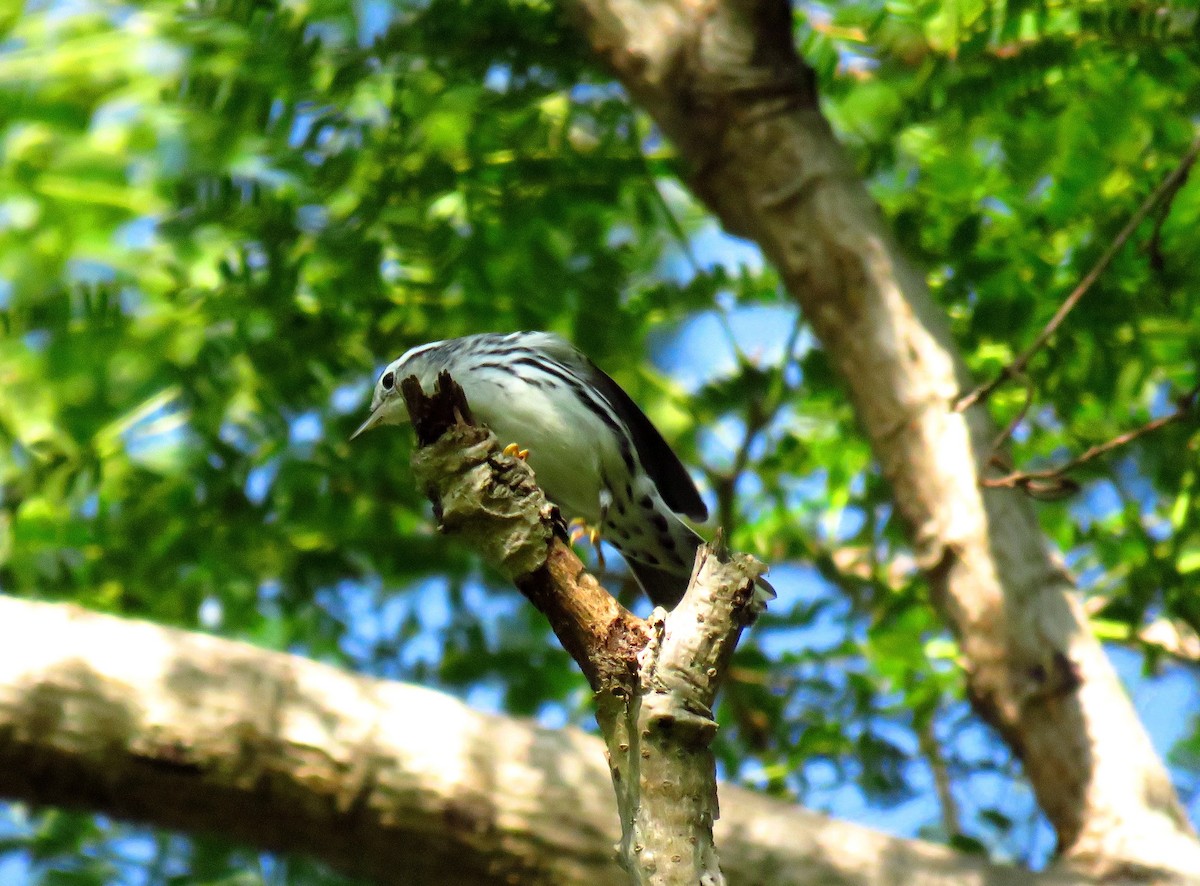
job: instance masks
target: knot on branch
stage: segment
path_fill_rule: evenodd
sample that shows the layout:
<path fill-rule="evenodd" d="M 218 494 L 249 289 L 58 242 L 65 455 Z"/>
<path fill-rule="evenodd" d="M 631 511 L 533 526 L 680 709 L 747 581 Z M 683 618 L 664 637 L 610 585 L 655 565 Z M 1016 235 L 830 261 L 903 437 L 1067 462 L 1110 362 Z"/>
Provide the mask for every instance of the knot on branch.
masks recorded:
<path fill-rule="evenodd" d="M 674 695 L 655 691 L 645 696 L 642 701 L 642 706 L 649 728 L 657 730 L 662 734 L 673 736 L 674 742 L 693 750 L 707 748 L 716 736 L 718 725 L 713 716 L 711 709 L 694 710 Z"/>
<path fill-rule="evenodd" d="M 554 509 L 536 484 L 532 470 L 522 459 L 503 453 L 496 438 L 488 429 L 475 425 L 462 389 L 445 371 L 438 376 L 432 396 L 425 395 L 416 377 L 409 377 L 400 383 L 420 445 L 411 458 L 416 479 L 433 503 L 442 530 L 461 535 L 490 562 L 499 566 L 511 580 L 532 573 L 545 564 L 554 532 Z"/>

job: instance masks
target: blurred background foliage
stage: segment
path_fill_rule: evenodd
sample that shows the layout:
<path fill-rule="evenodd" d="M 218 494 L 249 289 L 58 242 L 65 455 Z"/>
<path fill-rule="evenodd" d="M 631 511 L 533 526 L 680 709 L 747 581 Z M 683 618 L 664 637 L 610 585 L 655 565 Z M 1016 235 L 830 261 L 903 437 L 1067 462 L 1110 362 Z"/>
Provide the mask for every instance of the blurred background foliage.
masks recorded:
<path fill-rule="evenodd" d="M 406 469 L 410 438 L 401 431 L 345 442 L 364 412 L 375 369 L 415 343 L 477 331 L 546 327 L 570 337 L 633 393 L 678 448 L 739 547 L 769 560 L 781 598 L 744 644 L 720 714 L 723 775 L 852 819 L 1040 865 L 1053 843 L 1009 754 L 968 712 L 950 638 L 935 619 L 880 477 L 830 365 L 753 246 L 724 236 L 684 189 L 671 147 L 588 56 L 555 5 L 539 0 L 146 0 L 26 0 L 0 13 L 0 590 L 203 630 L 453 692 L 482 707 L 592 728 L 586 689 L 538 616 L 458 543 L 439 537 Z M 1200 83 L 1197 13 L 1185 4 L 1070 0 L 864 0 L 796 6 L 796 41 L 820 77 L 824 106 L 907 250 L 925 270 L 973 370 L 989 377 L 1029 342 L 1195 136 Z M 1178 423 L 1079 473 L 1080 494 L 1038 507 L 1046 533 L 1073 571 L 1195 820 L 1200 819 L 1200 707 L 1194 660 L 1139 637 L 1148 624 L 1200 629 L 1200 492 L 1195 421 Z M 1029 370 L 1034 400 L 1012 446 L 1017 465 L 1043 467 L 1167 412 L 1196 378 L 1200 339 L 1200 186 L 1189 184 L 1148 220 Z M 323 883 L 337 880 L 311 863 L 66 813 L 7 806 L 0 820 L 0 880 L 6 883 Z M 996 421 L 1007 424 L 1025 400 L 1019 384 L 992 398 Z"/>

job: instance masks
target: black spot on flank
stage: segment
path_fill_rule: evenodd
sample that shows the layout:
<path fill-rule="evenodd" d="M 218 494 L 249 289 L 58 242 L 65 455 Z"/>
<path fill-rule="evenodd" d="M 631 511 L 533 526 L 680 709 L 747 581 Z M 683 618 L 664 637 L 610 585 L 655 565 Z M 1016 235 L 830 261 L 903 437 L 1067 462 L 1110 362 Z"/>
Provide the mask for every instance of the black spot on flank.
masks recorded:
<path fill-rule="evenodd" d="M 660 560 L 655 555 L 647 553 L 641 558 L 644 563 L 651 566 L 656 566 L 660 565 Z"/>
<path fill-rule="evenodd" d="M 669 525 L 665 516 L 660 513 L 656 513 L 652 516 L 651 521 L 659 531 L 661 533 L 668 533 L 669 529 Z"/>
<path fill-rule="evenodd" d="M 614 502 L 614 507 L 615 511 L 618 516 L 623 516 L 626 514 L 624 501 L 620 499 L 616 499 Z"/>
<path fill-rule="evenodd" d="M 648 495 L 643 495 L 639 501 L 640 506 L 647 511 L 653 510 L 653 502 L 650 496 Z"/>
<path fill-rule="evenodd" d="M 633 499 L 633 492 L 631 483 L 627 481 L 625 484 L 625 496 L 627 500 L 632 501 Z"/>
<path fill-rule="evenodd" d="M 624 529 L 617 527 L 613 527 L 611 531 L 611 535 L 615 538 L 622 539 L 628 539 L 629 535 Z"/>

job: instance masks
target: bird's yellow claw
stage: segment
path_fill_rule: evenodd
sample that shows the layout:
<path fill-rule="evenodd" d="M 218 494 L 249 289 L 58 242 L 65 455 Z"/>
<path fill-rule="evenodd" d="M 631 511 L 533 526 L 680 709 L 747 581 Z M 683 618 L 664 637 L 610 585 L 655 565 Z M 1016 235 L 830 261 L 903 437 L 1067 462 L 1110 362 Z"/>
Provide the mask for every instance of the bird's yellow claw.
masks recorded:
<path fill-rule="evenodd" d="M 582 539 L 586 539 L 596 552 L 598 564 L 601 569 L 605 568 L 603 553 L 600 543 L 601 539 L 600 529 L 588 526 L 587 522 L 581 518 L 573 518 L 568 524 L 570 542 L 573 546 Z"/>
<path fill-rule="evenodd" d="M 587 533 L 589 541 L 593 547 L 596 554 L 598 566 L 602 570 L 606 568 L 602 548 L 600 544 L 601 537 L 600 532 L 597 528 L 588 528 Z"/>
<path fill-rule="evenodd" d="M 529 453 L 529 449 L 520 449 L 518 445 L 514 442 L 504 447 L 503 454 L 509 456 L 513 456 L 522 460 L 526 460 Z"/>
<path fill-rule="evenodd" d="M 573 518 L 568 524 L 570 544 L 574 545 L 583 537 L 588 534 L 588 528 L 585 521 L 580 518 Z"/>

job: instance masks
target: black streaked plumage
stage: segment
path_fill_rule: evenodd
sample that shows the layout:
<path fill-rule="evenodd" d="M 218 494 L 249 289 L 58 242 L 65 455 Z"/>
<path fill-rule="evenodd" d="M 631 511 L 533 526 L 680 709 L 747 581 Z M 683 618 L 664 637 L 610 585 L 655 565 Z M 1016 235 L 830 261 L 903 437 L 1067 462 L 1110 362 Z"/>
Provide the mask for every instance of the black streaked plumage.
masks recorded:
<path fill-rule="evenodd" d="M 544 492 L 570 518 L 580 518 L 612 541 L 649 597 L 658 605 L 675 606 L 685 590 L 701 538 L 679 517 L 679 513 L 703 521 L 708 512 L 689 474 L 653 424 L 617 383 L 568 342 L 548 332 L 472 335 L 416 347 L 386 367 L 374 392 L 371 415 L 354 435 L 381 424 L 401 423 L 408 418 L 396 381 L 415 374 L 427 391 L 440 371 L 447 370 L 463 388 L 473 413 L 502 439 L 529 450 L 528 460 Z M 775 596 L 766 581 L 760 582 L 763 596 Z"/>

